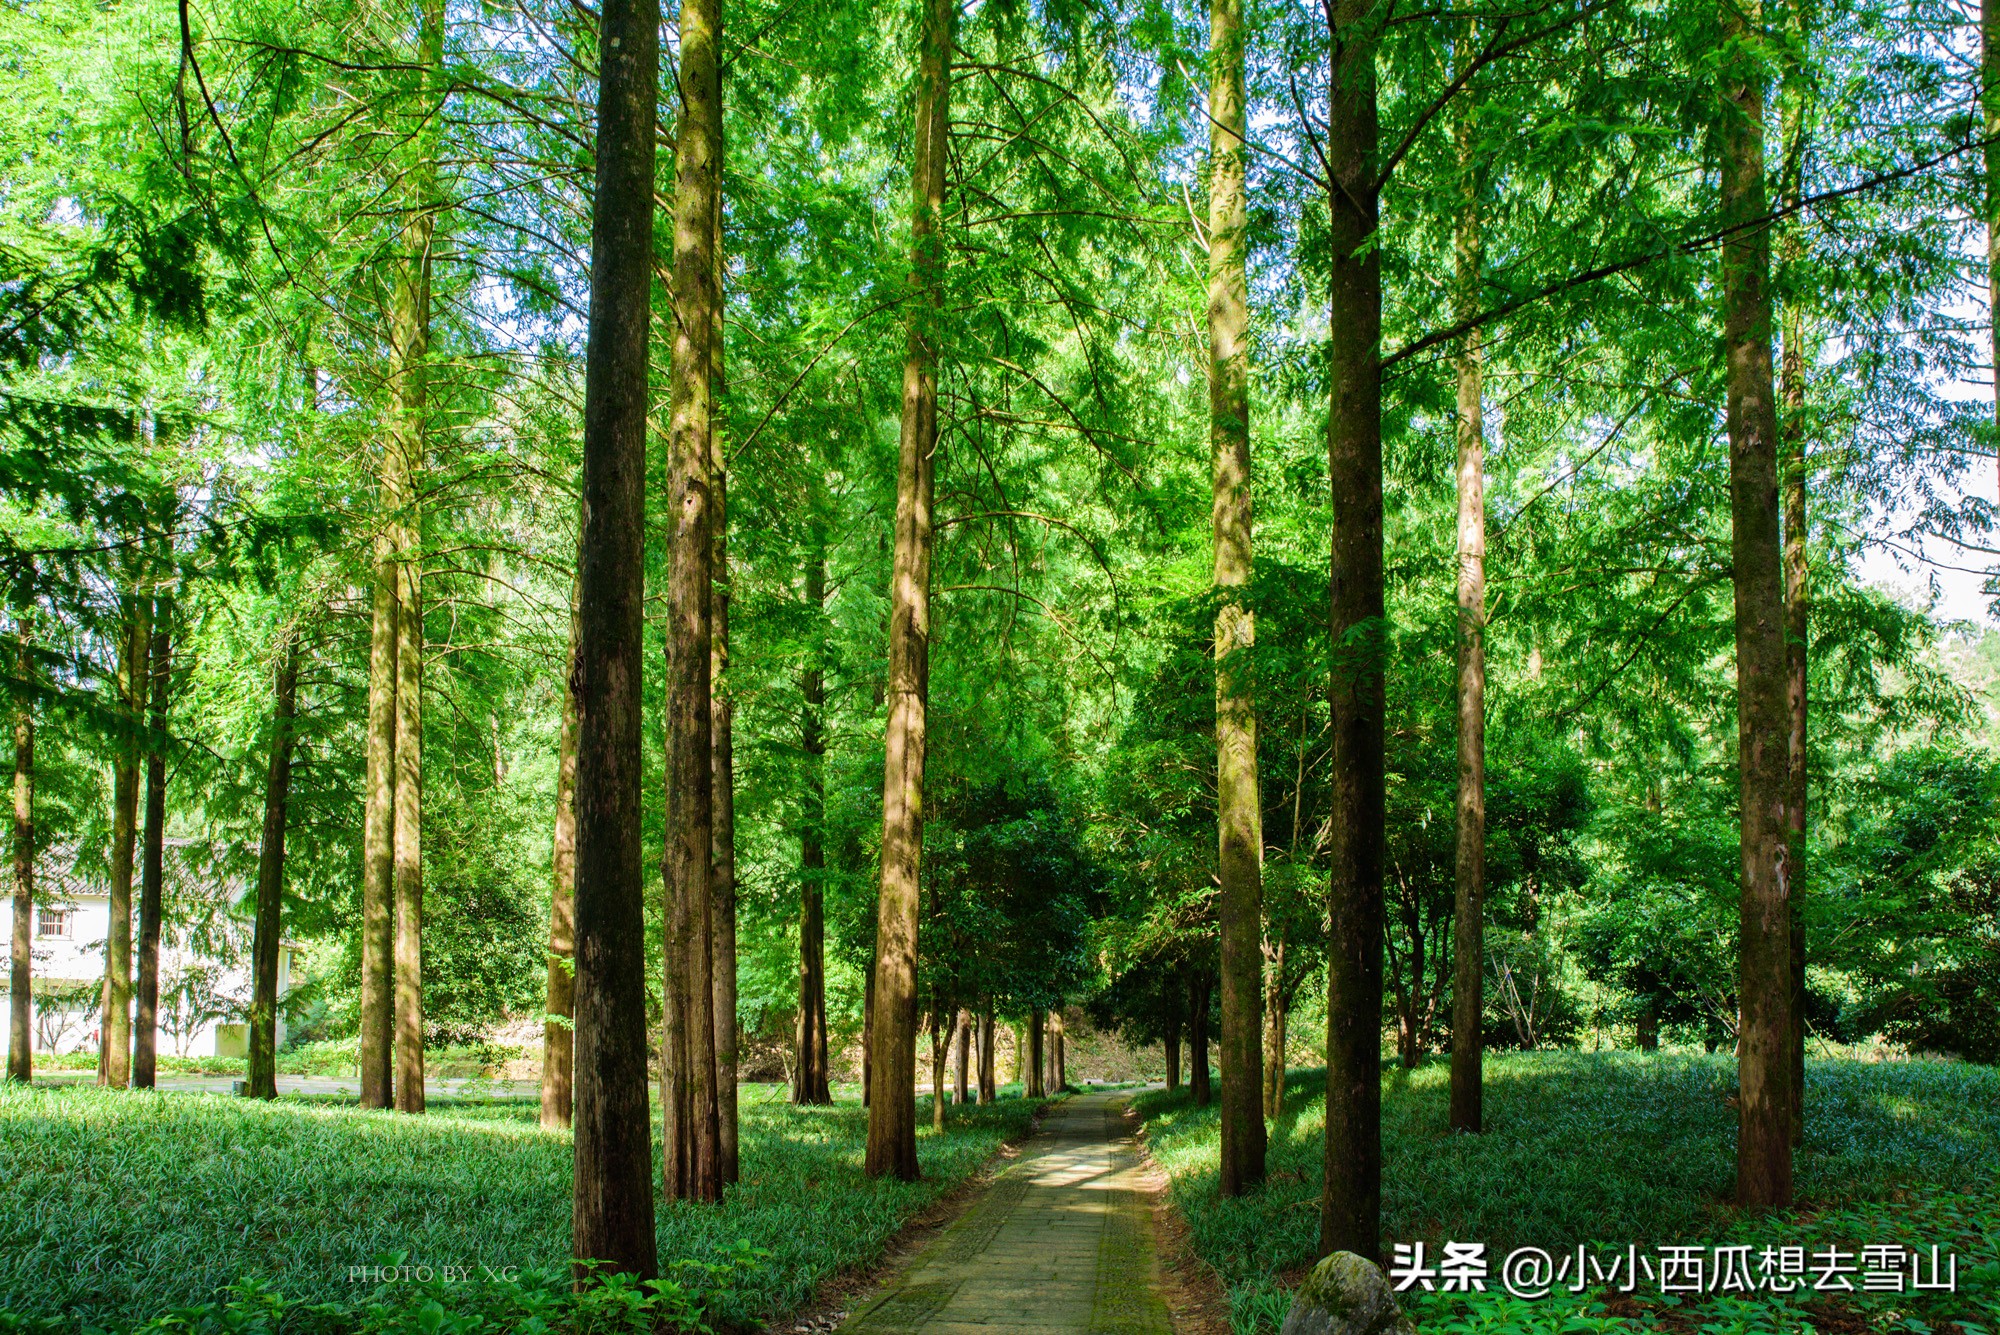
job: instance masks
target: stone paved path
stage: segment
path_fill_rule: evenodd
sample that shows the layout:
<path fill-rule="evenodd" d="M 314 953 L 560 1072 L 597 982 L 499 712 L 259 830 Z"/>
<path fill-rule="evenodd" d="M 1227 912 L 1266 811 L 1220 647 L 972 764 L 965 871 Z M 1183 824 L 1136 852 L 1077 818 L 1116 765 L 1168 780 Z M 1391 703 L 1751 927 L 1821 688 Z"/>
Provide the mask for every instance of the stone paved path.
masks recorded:
<path fill-rule="evenodd" d="M 843 1335 L 1074 1335 L 1085 1332 L 1119 1335 L 1171 1335 L 1172 1324 L 1159 1289 L 1149 1210 L 1138 1157 L 1121 1119 L 1122 1095 L 1092 1094 L 1073 1097 L 1054 1109 L 1022 1154 L 951 1227 L 927 1246 L 882 1294 L 859 1309 L 839 1328 Z"/>

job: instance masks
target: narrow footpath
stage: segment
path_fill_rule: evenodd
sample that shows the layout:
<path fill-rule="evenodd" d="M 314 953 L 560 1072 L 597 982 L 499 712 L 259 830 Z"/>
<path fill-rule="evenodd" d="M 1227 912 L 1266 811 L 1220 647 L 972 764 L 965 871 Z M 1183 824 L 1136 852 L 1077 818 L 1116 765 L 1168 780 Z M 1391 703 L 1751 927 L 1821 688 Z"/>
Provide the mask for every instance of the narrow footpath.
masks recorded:
<path fill-rule="evenodd" d="M 1074 1096 L 1054 1109 L 1017 1158 L 956 1222 L 915 1257 L 880 1295 L 854 1312 L 840 1328 L 842 1335 L 883 1335 L 922 1331 L 927 1335 L 1076 1335 L 1086 1332 L 1115 1332 L 1119 1335 L 1170 1335 L 1173 1327 L 1160 1292 L 1148 1201 L 1139 1158 L 1120 1115 L 1123 1097 L 1112 1093 Z"/>

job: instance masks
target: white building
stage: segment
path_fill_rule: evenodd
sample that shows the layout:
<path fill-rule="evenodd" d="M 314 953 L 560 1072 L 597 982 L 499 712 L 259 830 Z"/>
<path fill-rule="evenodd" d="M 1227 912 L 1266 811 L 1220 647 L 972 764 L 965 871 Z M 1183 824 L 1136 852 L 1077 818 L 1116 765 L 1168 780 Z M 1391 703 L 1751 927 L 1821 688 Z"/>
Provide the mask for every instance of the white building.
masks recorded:
<path fill-rule="evenodd" d="M 247 1056 L 249 1006 L 252 997 L 250 907 L 241 878 L 219 875 L 202 864 L 206 846 L 170 843 L 165 855 L 156 1050 L 166 1056 Z M 108 886 L 79 870 L 74 848 L 45 849 L 36 861 L 35 916 L 31 929 L 31 990 L 34 997 L 34 1049 L 46 1052 L 95 1050 L 99 1044 L 101 998 L 110 921 Z M 281 999 L 291 989 L 296 943 L 280 942 L 278 991 Z M 135 867 L 132 934 L 136 1000 L 140 885 Z M 0 895 L 0 940 L 12 941 L 13 898 Z M 0 970 L 0 994 L 11 990 L 10 971 Z M 284 1044 L 287 1029 L 280 1011 L 276 1042 Z"/>

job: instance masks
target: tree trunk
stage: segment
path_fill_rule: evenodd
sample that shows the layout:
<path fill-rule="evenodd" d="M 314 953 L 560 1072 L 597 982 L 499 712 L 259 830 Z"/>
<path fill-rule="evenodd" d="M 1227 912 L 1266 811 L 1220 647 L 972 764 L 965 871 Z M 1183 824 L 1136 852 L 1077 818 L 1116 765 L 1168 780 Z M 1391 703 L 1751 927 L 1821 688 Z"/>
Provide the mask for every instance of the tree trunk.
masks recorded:
<path fill-rule="evenodd" d="M 389 1107 L 393 1088 L 391 1059 L 394 853 L 395 752 L 397 631 L 397 569 L 393 531 L 399 473 L 392 449 L 384 449 L 382 507 L 391 516 L 376 544 L 370 649 L 363 840 L 359 1063 L 360 1106 L 369 1110 Z"/>
<path fill-rule="evenodd" d="M 1789 934 L 1791 977 L 1790 997 L 1791 1139 L 1795 1147 L 1803 1144 L 1806 977 L 1807 946 L 1804 916 L 1808 787 L 1808 642 L 1810 598 L 1808 552 L 1805 395 L 1806 385 L 1805 320 L 1799 299 L 1785 306 L 1783 330 L 1781 459 L 1785 579 L 1786 701 L 1790 721 L 1786 810 L 1791 879 Z M 1791 267 L 1804 261 L 1803 164 L 1807 146 L 1807 103 L 1811 91 L 1801 61 L 1812 34 L 1804 0 L 1787 9 L 1793 29 L 1783 88 L 1784 167 L 1781 188 L 1782 203 L 1793 214 L 1780 230 L 1781 261 Z M 1985 149 L 1990 162 L 2000 147 L 1989 143 Z M 1989 236 L 1989 270 L 1994 254 Z"/>
<path fill-rule="evenodd" d="M 1060 1005 L 1051 1012 L 1052 1033 L 1050 1046 L 1052 1069 L 1052 1093 L 1061 1093 L 1069 1088 L 1066 1069 L 1066 1027 L 1062 1009 Z"/>
<path fill-rule="evenodd" d="M 283 631 L 274 677 L 274 709 L 255 897 L 252 954 L 254 995 L 251 1008 L 247 1092 L 251 1097 L 276 1098 L 275 1063 L 279 973 L 289 792 L 291 781 L 297 675 L 297 643 Z"/>
<path fill-rule="evenodd" d="M 1178 1090 L 1182 1083 L 1181 1055 L 1182 1035 L 1180 1023 L 1176 1020 L 1170 1023 L 1163 1039 L 1166 1089 L 1170 1092 Z"/>
<path fill-rule="evenodd" d="M 117 750 L 114 766 L 113 816 L 103 1017 L 101 1031 L 99 1083 L 116 1088 L 128 1087 L 131 1075 L 132 899 L 142 725 L 147 701 L 146 684 L 150 659 L 150 596 L 136 592 L 126 595 L 127 617 L 120 644 Z"/>
<path fill-rule="evenodd" d="M 1641 1051 L 1654 1052 L 1658 1050 L 1659 1042 L 1658 1011 L 1654 1003 L 1649 1000 L 1644 1003 L 1636 1022 L 1636 1041 Z"/>
<path fill-rule="evenodd" d="M 682 110 L 678 129 L 673 248 L 675 311 L 669 430 L 669 576 L 667 616 L 667 765 L 665 882 L 668 911 L 665 1026 L 664 1191 L 669 1198 L 717 1201 L 723 1188 L 714 998 L 714 766 L 711 691 L 713 533 L 715 521 L 711 450 L 716 282 L 714 248 L 721 182 L 720 11 L 719 0 L 683 0 L 680 12 Z"/>
<path fill-rule="evenodd" d="M 540 1123 L 550 1129 L 570 1127 L 573 1109 L 575 982 L 575 905 L 576 819 L 575 792 L 578 716 L 573 682 L 579 635 L 576 589 L 573 585 L 569 651 L 563 687 L 552 858 L 553 877 L 546 980 L 543 1062 L 540 1089 Z"/>
<path fill-rule="evenodd" d="M 1380 1254 L 1380 1022 L 1382 1002 L 1385 670 L 1380 373 L 1381 279 L 1377 241 L 1378 187 L 1375 171 L 1379 135 L 1375 67 L 1376 17 L 1367 0 L 1333 0 L 1328 7 L 1334 55 L 1328 111 L 1330 319 L 1328 453 L 1333 516 L 1330 569 L 1330 623 L 1334 652 L 1329 696 L 1331 709 L 1328 1031 L 1324 1189 L 1319 1247 L 1322 1254 L 1344 1249 L 1372 1259 Z"/>
<path fill-rule="evenodd" d="M 1208 1018 L 1213 984 L 1203 969 L 1189 978 L 1189 1033 L 1190 1082 L 1193 1099 L 1197 1106 L 1207 1106 L 1212 1100 L 1212 1086 L 1209 1062 L 1209 1033 Z"/>
<path fill-rule="evenodd" d="M 993 1003 L 988 997 L 978 1019 L 977 1102 L 983 1105 L 995 1102 L 997 1094 L 995 1039 L 997 1033 Z"/>
<path fill-rule="evenodd" d="M 394 815 L 393 835 L 395 1107 L 404 1113 L 422 1113 L 425 1109 L 422 968 L 422 688 L 421 523 L 417 488 L 424 469 L 431 272 L 439 124 L 442 113 L 443 0 L 424 0 L 419 19 L 417 62 L 430 88 L 417 141 L 416 161 L 404 184 L 408 194 L 391 320 L 390 385 L 392 400 L 389 452 L 399 457 L 396 593 Z"/>
<path fill-rule="evenodd" d="M 1287 1059 L 1288 998 L 1284 982 L 1286 943 L 1281 936 L 1267 948 L 1265 964 L 1263 1016 L 1263 1115 L 1274 1121 L 1283 1114 Z"/>
<path fill-rule="evenodd" d="M 1026 1038 L 1025 1055 L 1021 1062 L 1025 1098 L 1038 1099 L 1047 1097 L 1044 1077 L 1044 1013 L 1039 1007 L 1029 1011 L 1025 1029 Z"/>
<path fill-rule="evenodd" d="M 14 757 L 12 858 L 13 870 L 12 927 L 10 949 L 10 1030 L 7 1078 L 25 1083 L 32 1080 L 32 1036 L 33 1032 L 31 943 L 34 892 L 33 765 L 34 719 L 24 691 L 32 671 L 28 628 L 24 620 L 17 622 L 19 676 L 24 694 L 15 702 L 13 725 Z"/>
<path fill-rule="evenodd" d="M 1449 1123 L 1451 1130 L 1479 1133 L 1483 1128 L 1483 911 L 1485 883 L 1485 555 L 1483 369 L 1480 334 L 1468 333 L 1459 351 L 1457 370 L 1457 585 L 1458 613 L 1457 662 L 1458 784 L 1456 800 L 1455 897 L 1453 945 L 1452 1054 Z M 1454 125 L 1459 168 L 1464 178 L 1456 242 L 1458 317 L 1469 320 L 1480 312 L 1483 257 L 1472 103 L 1465 93 Z M 1467 58 L 1476 42 L 1468 31 Z"/>
<path fill-rule="evenodd" d="M 942 1132 L 945 1126 L 946 1068 L 951 1038 L 942 1023 L 938 1008 L 934 1006 L 930 1016 L 929 1026 L 932 1054 L 932 1123 L 934 1131 Z"/>
<path fill-rule="evenodd" d="M 867 970 L 864 985 L 863 1036 L 861 1052 L 861 1100 L 864 1108 L 870 1105 L 873 1082 L 872 1064 L 874 1017 L 874 972 L 872 968 Z"/>
<path fill-rule="evenodd" d="M 800 838 L 801 888 L 799 997 L 793 1103 L 826 1104 L 831 1102 L 826 1008 L 824 895 L 825 873 L 824 832 L 825 811 L 824 736 L 825 682 L 823 661 L 825 586 L 825 552 L 820 546 L 805 571 L 806 599 L 813 626 L 807 669 L 802 675 L 801 749 L 806 758 Z"/>
<path fill-rule="evenodd" d="M 1237 1196 L 1264 1179 L 1265 1131 L 1262 1114 L 1261 1023 L 1261 812 L 1258 778 L 1256 714 L 1250 661 L 1255 621 L 1246 596 L 1252 570 L 1252 495 L 1248 392 L 1249 368 L 1246 253 L 1244 39 L 1241 0 L 1211 0 L 1209 127 L 1210 196 L 1207 319 L 1210 347 L 1213 579 L 1218 598 L 1214 629 L 1221 997 L 1220 1192 Z"/>
<path fill-rule="evenodd" d="M 952 1033 L 953 1064 L 954 1070 L 953 1099 L 955 1104 L 962 1106 L 970 1102 L 969 1064 L 972 1023 L 970 1013 L 962 1007 L 955 1015 Z"/>
<path fill-rule="evenodd" d="M 573 1256 L 648 1277 L 657 1271 L 649 1101 L 644 900 L 641 835 L 644 530 L 659 11 L 657 0 L 605 0 L 601 10 L 601 36 L 578 578 L 578 643 L 570 682 L 576 710 L 576 782 Z"/>
<path fill-rule="evenodd" d="M 730 589 L 724 399 L 723 275 L 721 190 L 721 96 L 718 82 L 716 189 L 711 251 L 714 279 L 711 332 L 710 476 L 713 493 L 713 545 L 711 595 L 711 715 L 713 823 L 712 902 L 713 1011 L 718 1123 L 717 1153 L 722 1184 L 734 1184 L 739 1178 L 737 1071 L 737 947 L 736 862 L 734 817 L 733 712 L 728 683 Z"/>
<path fill-rule="evenodd" d="M 1789 760 L 1784 597 L 1777 468 L 1777 418 L 1773 392 L 1769 229 L 1742 224 L 1766 213 L 1764 149 L 1764 73 L 1748 44 L 1761 38 L 1757 8 L 1745 13 L 1725 5 L 1720 142 L 1723 224 L 1736 227 L 1722 248 L 1722 276 L 1729 432 L 1739 740 L 1741 884 L 1739 987 L 1742 1011 L 1739 1070 L 1738 1205 L 1783 1208 L 1792 1198 L 1790 1056 L 1791 1038 L 1790 866 L 1786 806 Z"/>
<path fill-rule="evenodd" d="M 914 1023 L 926 740 L 933 485 L 937 436 L 937 327 L 942 315 L 942 240 L 938 234 L 945 190 L 952 26 L 958 7 L 949 0 L 925 0 L 920 42 L 912 187 L 912 294 L 904 375 L 892 570 L 882 846 L 875 962 L 876 1010 L 872 1041 L 870 1118 L 865 1165 L 869 1177 L 918 1178 L 914 1133 Z"/>
<path fill-rule="evenodd" d="M 149 652 L 148 693 L 150 697 L 146 741 L 146 796 L 143 828 L 136 1013 L 134 1030 L 133 1087 L 156 1088 L 159 960 L 163 895 L 165 802 L 166 788 L 165 743 L 172 657 L 173 597 L 169 592 L 154 597 L 153 630 Z"/>

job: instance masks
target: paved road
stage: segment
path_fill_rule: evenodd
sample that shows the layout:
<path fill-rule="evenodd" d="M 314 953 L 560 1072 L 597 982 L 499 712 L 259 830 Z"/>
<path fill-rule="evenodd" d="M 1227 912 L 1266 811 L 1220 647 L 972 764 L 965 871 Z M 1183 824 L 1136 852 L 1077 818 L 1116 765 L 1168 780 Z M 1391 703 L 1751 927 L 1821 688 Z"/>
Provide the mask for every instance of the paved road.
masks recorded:
<path fill-rule="evenodd" d="M 839 1328 L 843 1335 L 1073 1335 L 1085 1332 L 1113 1335 L 1170 1335 L 1172 1324 L 1160 1293 L 1148 1202 L 1137 1157 L 1120 1114 L 1122 1094 L 1090 1094 L 1071 1098 L 1054 1110 L 1018 1158 L 953 1225 L 915 1257 L 885 1292 L 859 1309 Z"/>

